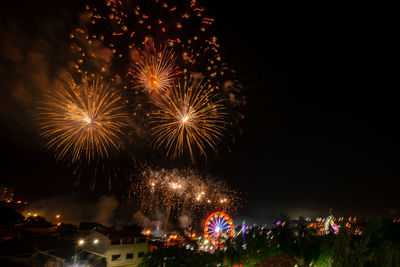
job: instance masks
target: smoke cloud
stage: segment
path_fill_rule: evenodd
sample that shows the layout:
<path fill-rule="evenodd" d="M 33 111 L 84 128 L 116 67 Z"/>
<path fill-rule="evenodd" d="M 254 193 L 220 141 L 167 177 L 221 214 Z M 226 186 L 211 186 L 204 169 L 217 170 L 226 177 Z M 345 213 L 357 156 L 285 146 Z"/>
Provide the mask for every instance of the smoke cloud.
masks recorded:
<path fill-rule="evenodd" d="M 56 9 L 58 13 L 51 14 L 57 18 L 56 20 L 51 17 L 37 17 L 33 20 L 30 13 L 25 14 L 25 10 L 33 10 L 28 6 L 21 11 L 18 4 L 11 8 L 4 14 L 0 13 L 1 17 L 8 16 L 9 18 L 5 23 L 0 26 L 0 34 L 2 38 L 0 45 L 0 77 L 2 81 L 2 85 L 0 89 L 0 118 L 8 128 L 10 139 L 19 137 L 11 131 L 30 131 L 36 128 L 35 123 L 35 108 L 44 90 L 49 90 L 54 88 L 56 81 L 65 77 L 66 69 L 70 68 L 71 62 L 69 44 L 65 40 L 68 35 L 69 29 L 66 25 L 73 19 L 66 9 Z M 7 125 L 18 125 L 19 129 L 16 129 Z M 40 10 L 41 6 L 36 8 Z"/>
<path fill-rule="evenodd" d="M 67 223 L 78 224 L 86 221 L 97 222 L 104 225 L 111 225 L 115 222 L 114 214 L 119 206 L 119 202 L 114 195 L 106 195 L 102 196 L 96 201 L 84 199 L 75 193 L 71 193 L 63 195 L 40 200 L 32 203 L 23 211 L 25 216 L 27 212 L 36 213 L 51 222 L 56 222 L 56 216 L 61 214 L 60 221 Z"/>
<path fill-rule="evenodd" d="M 186 215 L 182 215 L 178 217 L 179 227 L 183 229 L 189 229 L 191 227 L 192 221 L 190 217 Z"/>
<path fill-rule="evenodd" d="M 133 215 L 133 223 L 134 223 L 143 227 L 144 228 L 152 230 L 159 229 L 161 228 L 162 224 L 162 217 L 164 217 L 160 214 L 162 213 L 156 212 L 155 217 L 157 217 L 153 220 L 143 214 L 142 212 L 138 211 Z"/>
<path fill-rule="evenodd" d="M 118 208 L 119 204 L 118 200 L 113 195 L 111 196 L 102 196 L 99 201 L 97 205 L 97 212 L 95 221 L 101 224 L 108 225 L 111 221 L 114 216 L 114 211 Z"/>

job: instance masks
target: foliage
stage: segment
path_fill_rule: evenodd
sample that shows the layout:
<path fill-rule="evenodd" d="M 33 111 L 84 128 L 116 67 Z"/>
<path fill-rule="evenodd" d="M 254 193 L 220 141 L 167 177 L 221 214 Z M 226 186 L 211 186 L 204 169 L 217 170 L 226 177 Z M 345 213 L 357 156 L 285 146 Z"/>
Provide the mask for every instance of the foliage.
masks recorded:
<path fill-rule="evenodd" d="M 74 225 L 70 224 L 62 224 L 60 228 L 59 229 L 61 239 L 64 240 L 76 241 L 78 238 L 79 233 L 78 231 L 78 227 Z"/>
<path fill-rule="evenodd" d="M 295 227 L 286 225 L 277 227 L 270 230 L 259 228 L 248 229 L 244 241 L 241 235 L 236 238 L 227 242 L 224 250 L 220 250 L 212 253 L 199 252 L 176 247 L 161 249 L 147 255 L 141 267 L 160 266 L 164 263 L 168 266 L 233 266 L 242 264 L 243 267 L 258 266 L 286 266 L 283 264 L 302 266 L 331 267 L 362 267 L 378 267 L 400 266 L 400 224 L 384 223 L 379 219 L 369 219 L 363 226 L 363 235 L 356 235 L 342 227 L 338 235 L 331 234 L 323 236 L 318 235 L 301 223 Z"/>
<path fill-rule="evenodd" d="M 19 222 L 23 220 L 24 218 L 24 216 L 18 212 L 13 208 L 8 206 L 5 206 L 1 205 L 0 208 L 0 223 L 10 223 L 14 224 Z"/>
<path fill-rule="evenodd" d="M 147 267 L 170 266 L 191 266 L 195 267 L 212 266 L 217 266 L 218 264 L 223 262 L 223 258 L 219 252 L 212 254 L 204 252 L 198 252 L 174 246 L 172 247 L 160 249 L 148 254 L 147 253 L 139 267 Z"/>
<path fill-rule="evenodd" d="M 24 224 L 26 227 L 39 228 L 48 228 L 53 226 L 53 224 L 47 221 L 46 220 L 44 217 L 38 216 L 34 217 L 30 216 L 32 217 L 28 217 L 25 221 Z"/>
<path fill-rule="evenodd" d="M 399 244 L 385 237 L 391 236 L 390 232 L 390 228 L 384 228 L 380 218 L 373 218 L 368 220 L 364 233 L 360 236 L 353 235 L 347 231 L 343 230 L 341 232 L 335 241 L 333 253 L 333 267 L 358 266 L 368 266 L 366 267 L 380 266 L 384 267 L 389 266 L 400 266 L 400 261 Z"/>
<path fill-rule="evenodd" d="M 133 223 L 131 224 L 122 226 L 123 231 L 124 230 L 127 230 L 140 233 L 143 229 L 143 227 L 139 225 Z"/>
<path fill-rule="evenodd" d="M 301 265 L 294 257 L 287 255 L 275 255 L 277 256 L 272 256 L 265 259 L 261 262 L 260 263 L 255 265 L 255 267 L 284 267 L 301 266 Z"/>

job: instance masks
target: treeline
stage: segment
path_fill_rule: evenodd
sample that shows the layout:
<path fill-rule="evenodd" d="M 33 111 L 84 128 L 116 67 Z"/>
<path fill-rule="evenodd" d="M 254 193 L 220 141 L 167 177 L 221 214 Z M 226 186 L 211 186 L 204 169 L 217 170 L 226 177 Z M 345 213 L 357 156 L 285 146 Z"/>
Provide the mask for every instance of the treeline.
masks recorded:
<path fill-rule="evenodd" d="M 242 236 L 228 242 L 225 250 L 219 250 L 214 253 L 200 252 L 177 247 L 172 247 L 158 250 L 146 255 L 142 263 L 141 267 L 164 266 L 232 266 L 267 266 L 300 266 L 343 267 L 389 267 L 400 266 L 400 223 L 383 222 L 376 217 L 367 221 L 361 235 L 356 235 L 342 226 L 338 235 L 331 234 L 323 236 L 317 235 L 304 224 L 300 224 L 296 227 L 287 226 L 274 228 L 270 231 L 254 228 L 247 233 L 244 241 Z"/>

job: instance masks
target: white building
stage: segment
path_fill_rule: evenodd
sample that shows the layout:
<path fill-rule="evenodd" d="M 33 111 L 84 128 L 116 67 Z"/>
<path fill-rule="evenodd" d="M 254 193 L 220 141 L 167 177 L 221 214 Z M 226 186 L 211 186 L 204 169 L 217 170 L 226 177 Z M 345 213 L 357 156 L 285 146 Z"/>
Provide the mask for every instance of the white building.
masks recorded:
<path fill-rule="evenodd" d="M 78 241 L 78 250 L 85 251 L 106 259 L 107 266 L 118 267 L 116 266 L 133 267 L 137 266 L 142 260 L 145 254 L 148 250 L 148 241 L 144 236 L 125 231 L 118 231 L 107 234 L 104 234 L 97 231 L 93 231 Z"/>

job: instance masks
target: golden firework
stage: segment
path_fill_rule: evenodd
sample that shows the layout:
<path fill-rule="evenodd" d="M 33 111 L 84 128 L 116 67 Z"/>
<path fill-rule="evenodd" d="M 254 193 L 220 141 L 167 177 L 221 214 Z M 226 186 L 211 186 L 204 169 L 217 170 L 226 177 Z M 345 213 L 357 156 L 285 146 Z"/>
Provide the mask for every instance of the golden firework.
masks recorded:
<path fill-rule="evenodd" d="M 239 193 L 228 187 L 224 182 L 199 175 L 190 170 L 180 170 L 176 169 L 168 170 L 164 169 L 158 170 L 147 168 L 142 173 L 139 180 L 134 186 L 133 191 L 138 198 L 143 212 L 152 210 L 154 208 L 159 208 L 161 209 L 171 207 L 176 211 L 183 212 L 188 212 L 194 215 L 200 215 L 204 212 L 211 210 L 216 210 L 220 209 L 231 213 L 235 213 L 240 205 L 240 200 Z"/>
<path fill-rule="evenodd" d="M 132 69 L 129 70 L 133 77 L 134 87 L 149 93 L 162 93 L 172 86 L 173 79 L 180 73 L 175 63 L 175 57 L 172 50 L 168 50 L 164 47 L 159 51 L 153 47 L 153 49 L 139 50 L 139 57 Z"/>
<path fill-rule="evenodd" d="M 122 145 L 121 138 L 122 132 L 127 116 L 121 104 L 122 100 L 119 94 L 97 78 L 89 82 L 85 77 L 80 85 L 76 84 L 72 77 L 69 77 L 54 90 L 50 90 L 46 92 L 44 100 L 40 103 L 39 114 L 41 136 L 47 140 L 46 146 L 55 151 L 58 159 L 68 159 L 73 162 L 85 158 L 90 162 L 95 159 L 108 157 L 111 149 L 119 150 Z"/>
<path fill-rule="evenodd" d="M 157 149 L 165 145 L 168 157 L 176 158 L 188 151 L 192 161 L 194 161 L 194 152 L 197 148 L 203 156 L 206 156 L 206 146 L 214 150 L 216 145 L 220 140 L 226 127 L 224 107 L 221 100 L 215 100 L 214 90 L 207 87 L 207 83 L 184 81 L 184 84 L 175 84 L 166 94 L 154 99 L 156 110 L 151 116 L 151 128 L 155 136 Z"/>

